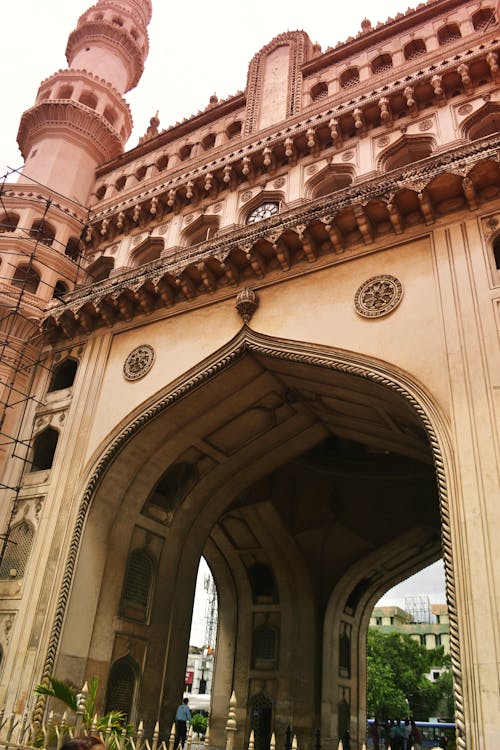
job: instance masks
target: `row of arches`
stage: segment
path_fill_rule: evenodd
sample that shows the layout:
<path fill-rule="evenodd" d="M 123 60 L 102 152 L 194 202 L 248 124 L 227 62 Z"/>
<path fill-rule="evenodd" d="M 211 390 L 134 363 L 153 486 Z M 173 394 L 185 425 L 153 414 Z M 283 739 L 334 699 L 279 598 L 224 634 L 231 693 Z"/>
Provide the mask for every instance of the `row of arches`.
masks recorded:
<path fill-rule="evenodd" d="M 28 236 L 36 241 L 48 246 L 52 247 L 56 238 L 56 230 L 54 226 L 46 220 L 41 219 L 37 219 L 32 222 L 30 227 L 27 231 Z M 21 228 L 25 231 L 24 227 L 20 227 L 21 215 L 13 211 L 5 211 L 0 217 L 0 233 L 9 233 Z M 81 254 L 81 243 L 79 238 L 75 236 L 71 236 L 66 243 L 64 250 L 66 256 L 73 260 L 77 260 Z"/>
<path fill-rule="evenodd" d="M 441 47 L 445 46 L 463 37 L 458 23 L 447 23 L 436 31 L 437 44 Z M 394 66 L 393 55 L 387 51 L 379 54 L 369 62 L 369 70 L 372 75 L 378 75 L 390 69 Z M 414 38 L 403 47 L 403 56 L 405 61 L 411 61 L 427 53 L 427 44 L 423 38 Z M 495 10 L 491 7 L 478 10 L 471 19 L 475 31 L 483 31 L 495 21 Z M 360 69 L 356 66 L 351 66 L 340 74 L 339 79 L 340 87 L 344 89 L 357 85 L 360 81 Z M 312 101 L 316 101 L 327 96 L 329 92 L 328 84 L 321 80 L 311 88 L 310 96 Z"/>

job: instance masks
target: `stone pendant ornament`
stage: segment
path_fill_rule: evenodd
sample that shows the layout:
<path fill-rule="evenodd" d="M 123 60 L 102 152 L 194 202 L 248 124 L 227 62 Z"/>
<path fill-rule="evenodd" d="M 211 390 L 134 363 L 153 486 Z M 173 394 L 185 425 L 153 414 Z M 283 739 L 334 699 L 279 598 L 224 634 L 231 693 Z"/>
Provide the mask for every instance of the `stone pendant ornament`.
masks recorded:
<path fill-rule="evenodd" d="M 236 302 L 236 307 L 245 324 L 248 324 L 252 317 L 258 306 L 258 301 L 256 293 L 251 288 L 245 288 L 237 295 Z"/>

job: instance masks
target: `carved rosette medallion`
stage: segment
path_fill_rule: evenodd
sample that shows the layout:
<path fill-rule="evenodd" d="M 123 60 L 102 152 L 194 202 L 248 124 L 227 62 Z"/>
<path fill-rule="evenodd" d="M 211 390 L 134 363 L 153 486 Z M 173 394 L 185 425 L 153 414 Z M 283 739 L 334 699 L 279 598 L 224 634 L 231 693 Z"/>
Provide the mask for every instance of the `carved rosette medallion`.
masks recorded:
<path fill-rule="evenodd" d="M 275 189 L 278 189 L 284 186 L 286 181 L 284 177 L 279 177 L 274 181 L 273 185 Z"/>
<path fill-rule="evenodd" d="M 354 303 L 357 313 L 363 317 L 373 318 L 383 316 L 389 313 L 397 307 L 401 301 L 403 292 L 401 282 L 394 276 L 385 274 L 369 278 L 358 289 L 355 295 Z"/>
<path fill-rule="evenodd" d="M 248 323 L 251 319 L 258 306 L 258 301 L 256 293 L 251 288 L 245 288 L 237 295 L 236 302 L 236 307 L 245 324 Z"/>
<path fill-rule="evenodd" d="M 342 154 L 342 161 L 350 161 L 354 156 L 354 151 L 350 150 L 348 150 Z"/>
<path fill-rule="evenodd" d="M 390 140 L 389 136 L 385 135 L 380 137 L 377 141 L 377 146 L 379 147 L 383 147 L 389 144 Z"/>
<path fill-rule="evenodd" d="M 461 106 L 457 110 L 459 115 L 464 116 L 471 113 L 473 109 L 473 108 L 471 104 L 465 104 Z"/>
<path fill-rule="evenodd" d="M 129 381 L 135 381 L 145 376 L 153 366 L 155 358 L 155 353 L 153 348 L 149 345 L 145 344 L 137 347 L 128 354 L 123 366 L 123 374 L 125 379 Z"/>
<path fill-rule="evenodd" d="M 418 126 L 419 130 L 423 132 L 432 128 L 433 124 L 432 120 L 428 119 L 425 119 L 420 122 Z"/>
<path fill-rule="evenodd" d="M 251 199 L 252 195 L 252 191 L 245 191 L 241 196 L 241 202 L 246 202 Z"/>

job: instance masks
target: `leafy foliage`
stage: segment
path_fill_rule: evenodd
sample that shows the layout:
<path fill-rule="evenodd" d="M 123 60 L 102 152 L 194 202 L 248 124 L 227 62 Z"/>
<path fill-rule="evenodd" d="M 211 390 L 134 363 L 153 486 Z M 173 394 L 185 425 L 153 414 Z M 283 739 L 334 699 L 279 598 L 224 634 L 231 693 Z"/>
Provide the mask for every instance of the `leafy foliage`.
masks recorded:
<path fill-rule="evenodd" d="M 92 726 L 96 726 L 96 731 L 102 733 L 110 732 L 109 747 L 114 748 L 119 746 L 119 740 L 125 726 L 127 734 L 132 734 L 132 725 L 126 725 L 126 716 L 121 711 L 111 711 L 101 716 L 96 715 L 96 706 L 99 683 L 98 677 L 90 677 L 87 682 L 87 689 L 85 695 L 83 718 L 83 728 L 90 733 Z M 46 686 L 42 684 L 36 686 L 34 690 L 36 694 L 49 696 L 60 701 L 76 715 L 78 707 L 78 691 L 66 683 L 55 678 L 50 678 L 50 684 Z"/>
<path fill-rule="evenodd" d="M 193 731 L 199 734 L 205 734 L 207 729 L 208 721 L 208 717 L 198 713 L 193 714 L 191 724 L 193 728 Z"/>
<path fill-rule="evenodd" d="M 367 698 L 369 715 L 379 719 L 412 717 L 417 720 L 426 720 L 435 713 L 442 697 L 442 686 L 439 682 L 433 683 L 424 675 L 433 666 L 446 666 L 450 659 L 445 655 L 442 647 L 429 651 L 408 635 L 397 632 L 384 633 L 370 627 L 368 634 L 367 650 L 368 682 Z"/>

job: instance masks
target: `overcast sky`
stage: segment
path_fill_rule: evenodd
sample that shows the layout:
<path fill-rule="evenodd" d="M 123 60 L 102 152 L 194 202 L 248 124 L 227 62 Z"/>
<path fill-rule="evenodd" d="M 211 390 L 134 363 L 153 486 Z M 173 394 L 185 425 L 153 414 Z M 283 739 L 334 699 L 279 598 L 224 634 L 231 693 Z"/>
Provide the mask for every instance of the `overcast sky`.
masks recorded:
<path fill-rule="evenodd" d="M 351 0 L 345 3 L 322 0 L 196 0 L 175 3 L 170 0 L 153 0 L 153 18 L 149 28 L 150 52 L 143 77 L 137 89 L 127 95 L 134 118 L 135 128 L 128 145 L 135 146 L 139 136 L 144 133 L 153 114 L 158 110 L 163 129 L 205 108 L 214 92 L 222 99 L 245 88 L 248 65 L 254 54 L 277 35 L 288 30 L 302 29 L 325 49 L 359 32 L 362 19 L 368 17 L 374 24 L 418 4 L 415 0 L 371 0 Z M 16 145 L 17 129 L 22 112 L 32 106 L 40 81 L 67 66 L 64 54 L 68 35 L 75 27 L 78 16 L 93 3 L 89 0 L 2 0 L 2 109 L 0 123 L 0 174 L 4 173 L 6 166 L 17 167 L 21 165 L 21 157 Z"/>
<path fill-rule="evenodd" d="M 128 146 L 133 147 L 146 129 L 153 114 L 158 110 L 162 129 L 206 107 L 212 94 L 224 98 L 245 88 L 248 65 L 254 54 L 277 35 L 288 30 L 302 29 L 325 50 L 359 31 L 363 18 L 368 17 L 373 25 L 407 9 L 409 0 L 351 0 L 345 3 L 322 0 L 196 0 L 175 3 L 170 0 L 153 0 L 153 18 L 149 28 L 150 52 L 143 77 L 137 89 L 127 95 L 136 124 Z M 0 175 L 9 167 L 21 167 L 22 160 L 16 144 L 17 129 L 22 112 L 33 104 L 40 81 L 67 66 L 64 54 L 68 35 L 75 27 L 78 16 L 92 4 L 89 0 L 2 0 L 2 108 L 0 122 Z M 443 566 L 439 563 L 396 588 L 382 601 L 403 604 L 405 595 L 428 593 L 433 601 L 444 601 Z M 195 613 L 194 643 L 203 642 L 205 601 L 203 595 Z"/>

